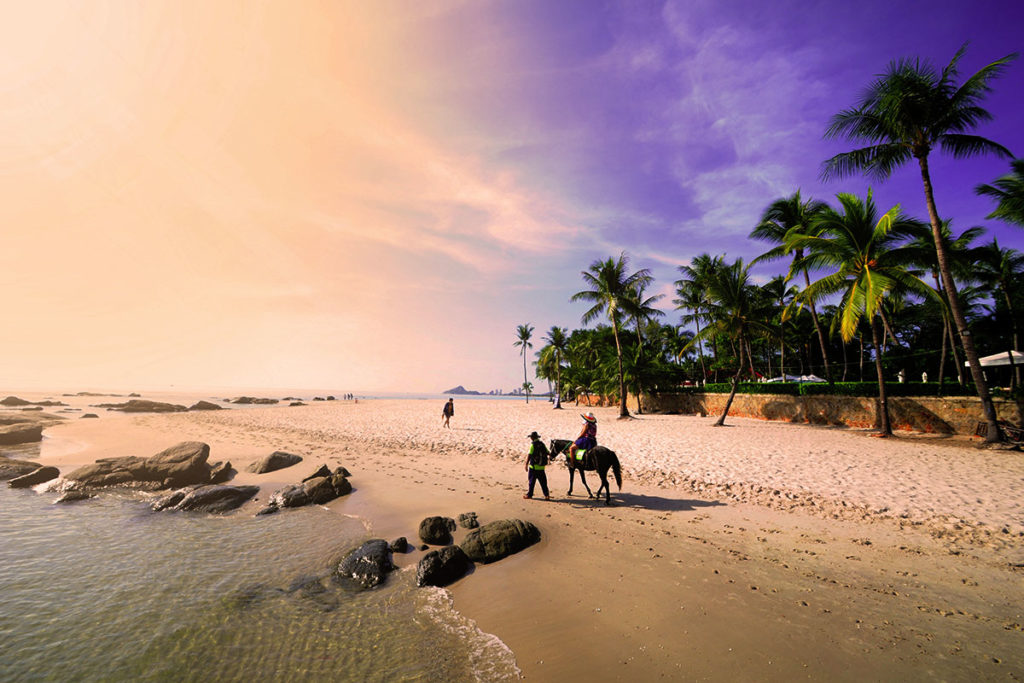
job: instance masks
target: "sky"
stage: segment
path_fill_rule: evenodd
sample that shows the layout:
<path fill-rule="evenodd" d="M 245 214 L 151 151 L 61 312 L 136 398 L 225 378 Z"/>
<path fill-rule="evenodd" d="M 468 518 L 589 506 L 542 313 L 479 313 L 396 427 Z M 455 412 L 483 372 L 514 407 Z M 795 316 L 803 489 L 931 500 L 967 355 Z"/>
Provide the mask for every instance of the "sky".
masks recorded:
<path fill-rule="evenodd" d="M 918 169 L 910 164 L 882 183 L 858 177 L 823 182 L 820 164 L 852 143 L 822 138 L 831 116 L 850 106 L 894 58 L 919 57 L 941 69 L 966 42 L 961 78 L 1010 53 L 1024 51 L 1024 2 L 872 0 L 849 2 L 518 0 L 253 0 L 243 3 L 177 0 L 58 2 L 0 4 L 0 281 L 5 313 L 0 345 L 0 385 L 61 390 L 235 387 L 313 388 L 336 392 L 440 392 L 460 384 L 475 391 L 511 390 L 522 383 L 522 360 L 513 344 L 518 324 L 534 326 L 534 352 L 551 326 L 579 328 L 586 305 L 570 302 L 591 262 L 627 252 L 633 269 L 650 268 L 667 323 L 679 324 L 671 301 L 679 267 L 703 252 L 750 260 L 768 248 L 746 237 L 768 204 L 799 189 L 805 197 L 834 201 L 836 192 L 866 193 L 870 186 L 882 212 L 898 202 L 909 215 L 927 217 Z M 984 218 L 995 207 L 972 188 L 1009 172 L 1009 160 L 993 157 L 957 161 L 936 152 L 930 160 L 938 210 L 957 232 L 981 224 L 1006 247 L 1024 250 L 1024 230 Z M 1024 59 L 1009 66 L 984 103 L 994 117 L 975 131 L 1024 157 Z M 783 270 L 781 265 L 755 271 L 763 280 Z"/>

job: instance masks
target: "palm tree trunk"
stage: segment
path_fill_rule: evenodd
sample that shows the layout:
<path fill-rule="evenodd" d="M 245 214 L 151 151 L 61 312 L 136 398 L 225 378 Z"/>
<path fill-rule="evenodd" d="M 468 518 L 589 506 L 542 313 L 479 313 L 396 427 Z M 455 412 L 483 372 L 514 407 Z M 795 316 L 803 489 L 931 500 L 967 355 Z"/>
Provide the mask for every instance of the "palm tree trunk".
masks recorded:
<path fill-rule="evenodd" d="M 847 346 L 846 342 L 841 339 L 843 356 L 843 371 L 841 381 L 845 383 L 846 379 L 848 366 L 847 350 Z"/>
<path fill-rule="evenodd" d="M 733 377 L 731 390 L 722 414 L 713 426 L 724 426 L 725 421 L 738 388 L 739 379 L 743 369 L 743 359 L 742 343 L 743 341 L 741 337 L 740 355 L 737 370 Z"/>
<path fill-rule="evenodd" d="M 926 155 L 918 157 L 933 234 L 936 245 L 937 259 L 951 309 L 967 358 L 978 395 L 981 401 L 983 413 L 988 426 L 986 443 L 992 443 L 1001 441 L 1001 434 L 998 426 L 996 413 L 980 363 L 979 359 L 952 276 L 948 255 L 942 238 L 940 223 L 934 199 Z"/>
<path fill-rule="evenodd" d="M 1007 307 L 1011 323 L 1013 351 L 1019 351 L 1019 344 L 1017 324 L 1012 305 L 1011 299 L 1007 290 L 1006 284 L 1004 280 L 1000 277 L 1000 285 Z M 1014 376 L 1017 388 L 1021 387 L 1021 370 L 1020 366 L 1014 366 Z"/>
<path fill-rule="evenodd" d="M 938 391 L 938 396 L 942 396 L 943 392 L 944 375 L 947 349 L 947 334 L 944 324 L 943 328 L 940 361 L 938 375 L 938 380 L 939 384 Z M 945 319 L 945 312 L 943 316 Z"/>
<path fill-rule="evenodd" d="M 560 354 L 556 354 L 556 360 L 557 364 L 556 369 L 556 393 L 554 409 L 560 409 L 562 408 L 560 400 L 561 398 L 560 367 Z"/>
<path fill-rule="evenodd" d="M 864 382 L 864 346 L 863 333 L 858 335 L 859 343 L 859 381 Z"/>
<path fill-rule="evenodd" d="M 526 402 L 528 405 L 529 399 L 529 392 L 527 388 L 528 379 L 527 378 L 526 353 L 526 348 L 524 344 L 523 358 L 524 376 L 523 390 L 526 395 Z"/>
<path fill-rule="evenodd" d="M 887 397 L 883 373 L 881 348 L 880 343 L 879 325 L 877 319 L 873 316 L 871 320 L 872 335 L 875 346 L 875 361 L 879 390 L 880 436 L 887 437 L 891 436 L 892 432 L 887 402 Z"/>
<path fill-rule="evenodd" d="M 622 361 L 622 354 L 616 318 L 611 316 L 612 321 L 613 333 L 616 345 L 617 355 L 618 373 L 620 392 L 620 418 L 626 418 L 630 416 L 626 403 L 626 389 Z"/>
<path fill-rule="evenodd" d="M 819 341 L 825 371 L 826 379 L 831 386 L 833 382 L 825 339 L 825 336 L 818 317 L 813 301 L 809 301 L 809 306 Z M 805 269 L 804 273 L 806 287 L 810 286 L 809 275 Z"/>

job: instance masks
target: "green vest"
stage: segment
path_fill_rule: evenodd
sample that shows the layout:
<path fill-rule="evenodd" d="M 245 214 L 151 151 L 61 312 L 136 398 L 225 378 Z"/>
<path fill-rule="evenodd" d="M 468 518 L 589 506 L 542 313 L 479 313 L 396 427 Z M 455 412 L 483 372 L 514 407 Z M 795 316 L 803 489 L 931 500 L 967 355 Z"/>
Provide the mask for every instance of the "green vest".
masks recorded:
<path fill-rule="evenodd" d="M 531 463 L 529 466 L 530 469 L 539 471 L 543 471 L 545 468 L 545 464 L 534 464 L 532 460 L 534 453 L 535 448 L 535 444 L 531 443 L 529 454 L 531 458 Z"/>

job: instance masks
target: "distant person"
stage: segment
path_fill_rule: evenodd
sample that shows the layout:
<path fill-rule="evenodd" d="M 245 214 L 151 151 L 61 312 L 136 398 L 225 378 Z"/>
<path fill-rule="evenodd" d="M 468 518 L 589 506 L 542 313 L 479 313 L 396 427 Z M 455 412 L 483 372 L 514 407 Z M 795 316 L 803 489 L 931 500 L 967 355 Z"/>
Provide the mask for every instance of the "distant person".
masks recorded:
<path fill-rule="evenodd" d="M 550 458 L 550 452 L 535 430 L 527 437 L 531 439 L 531 445 L 526 459 L 525 468 L 528 473 L 528 491 L 522 498 L 533 499 L 535 484 L 539 482 L 546 501 L 550 499 L 546 476 L 545 468 Z"/>
<path fill-rule="evenodd" d="M 443 427 L 450 428 L 449 420 L 454 416 L 454 409 L 453 398 L 449 398 L 446 404 L 444 405 L 442 413 L 443 421 Z"/>
<path fill-rule="evenodd" d="M 922 371 L 922 382 L 927 384 L 928 380 L 928 374 L 925 370 L 923 373 Z"/>
<path fill-rule="evenodd" d="M 585 415 L 580 414 L 584 421 L 583 427 L 578 437 L 570 447 L 569 456 L 570 460 L 574 462 L 576 457 L 576 451 L 581 448 L 585 450 L 591 449 L 597 445 L 596 437 L 597 431 L 597 420 L 593 413 L 590 412 Z"/>

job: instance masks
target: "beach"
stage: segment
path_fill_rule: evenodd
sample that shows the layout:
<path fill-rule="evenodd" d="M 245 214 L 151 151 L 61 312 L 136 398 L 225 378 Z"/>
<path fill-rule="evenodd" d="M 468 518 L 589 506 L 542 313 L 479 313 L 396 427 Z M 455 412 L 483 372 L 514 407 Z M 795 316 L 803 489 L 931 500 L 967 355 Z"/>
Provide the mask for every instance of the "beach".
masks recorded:
<path fill-rule="evenodd" d="M 260 494 L 232 515 L 251 516 L 277 487 L 296 482 L 321 464 L 346 466 L 355 491 L 326 505 L 331 512 L 366 519 L 372 537 L 414 539 L 420 519 L 475 511 L 482 523 L 514 517 L 533 522 L 542 532 L 542 542 L 495 564 L 481 566 L 449 588 L 454 608 L 511 649 L 523 680 L 909 680 L 1021 680 L 1024 676 L 1024 609 L 1024 457 L 1017 451 L 980 449 L 976 440 L 904 433 L 882 440 L 865 431 L 729 418 L 726 427 L 712 427 L 717 416 L 645 415 L 618 421 L 616 408 L 553 408 L 547 401 L 457 399 L 450 430 L 441 427 L 441 400 L 316 401 L 300 407 L 280 406 L 171 414 L 101 414 L 99 420 L 70 419 L 46 430 L 38 461 L 68 471 L 99 458 L 153 454 L 182 440 L 209 443 L 212 460 L 230 460 L 239 473 L 230 483 L 260 485 Z M 598 442 L 616 452 L 624 470 L 621 492 L 612 482 L 612 506 L 588 498 L 579 482 L 567 497 L 568 473 L 561 461 L 547 467 L 553 501 L 525 500 L 527 435 L 536 429 L 545 441 L 576 436 L 584 409 L 598 417 Z M 262 476 L 245 472 L 245 465 L 276 449 L 303 455 L 302 464 Z M 395 558 L 400 567 L 417 563 L 422 551 Z M 599 480 L 589 472 L 587 481 L 596 492 Z"/>

